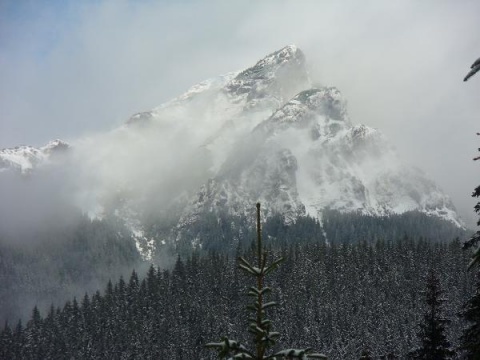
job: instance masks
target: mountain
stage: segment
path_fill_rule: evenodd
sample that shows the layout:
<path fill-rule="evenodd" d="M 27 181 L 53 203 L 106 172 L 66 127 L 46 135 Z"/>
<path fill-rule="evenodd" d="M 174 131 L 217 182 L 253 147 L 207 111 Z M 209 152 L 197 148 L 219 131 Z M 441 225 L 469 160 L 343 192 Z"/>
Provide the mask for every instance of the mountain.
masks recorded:
<path fill-rule="evenodd" d="M 460 224 L 451 201 L 440 189 L 419 170 L 402 164 L 395 151 L 379 131 L 363 125 L 352 125 L 346 114 L 344 103 L 338 90 L 334 88 L 321 88 L 301 92 L 253 130 L 249 137 L 243 140 L 217 173 L 201 190 L 187 207 L 183 216 L 185 220 L 205 211 L 223 211 L 247 213 L 255 201 L 261 200 L 270 213 L 283 213 L 289 221 L 294 221 L 299 216 L 309 215 L 319 217 L 323 209 L 327 208 L 380 216 L 414 210 L 419 210 Z"/>
<path fill-rule="evenodd" d="M 53 157 L 66 151 L 71 146 L 62 140 L 56 139 L 39 148 L 24 145 L 13 148 L 5 148 L 0 150 L 0 172 L 11 170 L 19 171 L 24 174 L 30 173 L 33 169 L 46 163 Z"/>
<path fill-rule="evenodd" d="M 75 169 L 75 187 L 79 206 L 93 217 L 116 216 L 131 229 L 140 252 L 149 257 L 163 244 L 176 242 L 185 237 L 186 230 L 209 216 L 253 217 L 254 202 L 261 201 L 265 210 L 264 219 L 281 214 L 286 224 L 295 222 L 301 217 L 310 216 L 321 221 L 324 210 L 337 210 L 343 213 L 355 213 L 374 216 L 386 216 L 416 211 L 448 221 L 459 227 L 463 226 L 449 197 L 421 170 L 405 164 L 381 131 L 349 120 L 346 99 L 336 87 L 313 86 L 308 74 L 305 55 L 296 46 L 290 45 L 268 55 L 249 68 L 210 79 L 193 86 L 184 94 L 151 110 L 133 115 L 124 125 L 107 134 L 71 145 L 71 167 Z M 40 149 L 22 147 L 0 151 L 0 169 L 12 167 L 25 173 L 44 161 L 57 148 L 69 146 L 59 141 Z M 203 239 L 194 238 L 191 243 L 201 247 Z"/>
<path fill-rule="evenodd" d="M 214 174 L 188 203 L 181 216 L 180 226 L 191 224 L 206 212 L 227 212 L 232 214 L 245 215 L 251 212 L 253 202 L 262 201 L 268 215 L 282 213 L 288 222 L 305 215 L 321 218 L 322 210 L 328 208 L 348 212 L 358 212 L 370 215 L 382 216 L 416 210 L 448 220 L 459 226 L 462 224 L 449 197 L 420 170 L 403 163 L 394 149 L 380 131 L 361 124 L 353 125 L 348 116 L 346 102 L 338 89 L 331 87 L 310 88 L 303 53 L 292 45 L 268 56 L 251 68 L 245 70 L 221 87 L 217 94 L 231 96 L 243 112 L 228 120 L 228 125 L 237 128 L 243 127 L 244 131 L 230 132 L 228 136 L 232 144 L 227 151 L 223 151 L 221 165 L 214 168 Z M 252 115 L 245 111 L 254 100 L 262 101 L 272 114 L 259 121 L 251 121 L 249 130 L 243 119 Z M 268 90 L 260 95 L 255 89 L 283 89 L 290 84 L 282 82 L 301 73 L 294 85 L 295 89 L 306 87 L 291 98 L 273 95 Z M 249 92 L 238 100 L 229 91 L 239 82 L 247 83 Z M 216 145 L 228 130 L 223 130 L 206 145 L 214 159 L 218 157 Z M 271 76 L 279 71 L 274 66 L 279 63 L 283 65 L 282 78 Z M 265 63 L 274 64 L 273 69 L 266 67 Z M 271 98 L 278 100 L 273 105 Z M 291 56 L 280 56 L 286 52 Z M 265 86 L 265 78 L 269 86 Z"/>

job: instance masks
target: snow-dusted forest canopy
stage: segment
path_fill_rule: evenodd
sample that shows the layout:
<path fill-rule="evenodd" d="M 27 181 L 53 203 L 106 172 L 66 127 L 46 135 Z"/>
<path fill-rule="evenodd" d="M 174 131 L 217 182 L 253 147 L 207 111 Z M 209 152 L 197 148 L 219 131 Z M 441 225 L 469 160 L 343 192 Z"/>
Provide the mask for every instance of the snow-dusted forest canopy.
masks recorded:
<path fill-rule="evenodd" d="M 280 306 L 269 315 L 282 335 L 280 342 L 299 348 L 311 346 L 327 355 L 329 359 L 357 359 L 365 350 L 375 357 L 391 354 L 401 358 L 420 344 L 417 334 L 426 305 L 422 293 L 425 288 L 426 276 L 430 270 L 436 271 L 445 299 L 445 315 L 450 321 L 446 333 L 448 340 L 456 347 L 465 324 L 457 315 L 473 290 L 473 274 L 467 271 L 468 254 L 462 250 L 460 239 L 436 242 L 404 233 L 395 239 L 386 235 L 384 239 L 358 238 L 350 242 L 333 241 L 327 246 L 324 239 L 275 243 L 272 237 L 267 246 L 272 257 L 284 256 L 286 260 L 275 273 L 269 275 L 268 285 L 274 289 L 272 300 L 278 301 Z M 248 337 L 245 333 L 247 297 L 243 295 L 250 282 L 237 268 L 236 257 L 243 254 L 247 259 L 253 256 L 249 241 L 238 247 L 228 255 L 212 250 L 207 253 L 196 251 L 187 256 L 179 257 L 171 269 L 151 267 L 144 275 L 133 274 L 109 283 L 101 292 L 91 292 L 50 308 L 34 309 L 32 315 L 20 323 L 11 318 L 1 333 L 0 357 L 13 359 L 48 358 L 99 358 L 214 359 L 214 354 L 203 346 L 208 342 L 226 335 L 248 343 Z M 283 237 L 311 233 L 317 223 L 286 226 L 280 222 L 267 222 L 264 229 L 266 240 L 270 231 L 279 241 Z M 344 223 L 354 228 L 355 218 L 345 217 Z M 245 236 L 253 241 L 253 230 Z"/>

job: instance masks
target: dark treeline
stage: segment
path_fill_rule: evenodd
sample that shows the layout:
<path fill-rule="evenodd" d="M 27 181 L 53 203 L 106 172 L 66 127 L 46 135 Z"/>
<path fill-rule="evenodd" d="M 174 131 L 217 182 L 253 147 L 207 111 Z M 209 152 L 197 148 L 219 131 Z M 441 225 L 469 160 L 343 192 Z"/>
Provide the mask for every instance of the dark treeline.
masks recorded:
<path fill-rule="evenodd" d="M 291 244 L 315 243 L 325 241 L 338 244 L 364 242 L 374 242 L 378 240 L 396 240 L 406 236 L 417 239 L 423 238 L 435 242 L 446 242 L 458 237 L 462 240 L 466 240 L 467 232 L 448 221 L 416 211 L 412 211 L 401 214 L 392 214 L 388 216 L 371 216 L 358 213 L 344 213 L 334 210 L 325 210 L 322 214 L 322 222 L 309 216 L 298 218 L 294 224 L 286 224 L 285 219 L 280 215 L 269 216 L 264 225 L 264 234 L 266 242 L 279 246 L 285 246 Z M 192 246 L 203 252 L 213 251 L 226 254 L 233 255 L 239 247 L 245 249 L 255 237 L 255 226 L 253 219 L 223 214 L 204 213 L 196 221 L 181 229 L 179 233 L 182 236 L 176 236 L 175 249 L 168 251 L 177 253 L 187 257 L 192 251 Z M 169 236 L 171 228 L 163 231 L 158 228 L 152 228 L 149 236 L 155 238 L 164 238 Z"/>
<path fill-rule="evenodd" d="M 363 215 L 359 213 L 341 213 L 335 210 L 326 210 L 323 214 L 323 226 L 329 241 L 339 243 L 349 243 L 361 241 L 372 241 L 390 239 L 397 239 L 406 235 L 411 237 L 428 239 L 435 242 L 442 241 L 448 241 L 458 237 L 465 238 L 466 234 L 465 230 L 435 216 L 429 216 L 423 213 L 416 211 L 411 211 L 400 214 L 393 214 L 381 217 L 375 216 Z"/>
<path fill-rule="evenodd" d="M 425 309 L 422 292 L 425 288 L 425 277 L 432 269 L 437 275 L 445 296 L 444 316 L 449 319 L 446 335 L 453 347 L 457 346 L 465 325 L 457 315 L 473 290 L 473 276 L 466 271 L 468 256 L 462 251 L 460 242 L 436 243 L 404 237 L 394 242 L 378 241 L 326 246 L 324 242 L 292 245 L 272 249 L 274 257 L 283 256 L 287 259 L 269 278 L 268 283 L 274 290 L 272 298 L 281 305 L 269 315 L 282 336 L 280 342 L 299 349 L 307 345 L 326 353 L 330 359 L 358 359 L 362 353 L 368 352 L 374 359 L 390 353 L 401 359 L 420 344 L 417 334 Z M 205 343 L 225 335 L 249 343 L 248 337 L 245 333 L 247 298 L 244 294 L 249 282 L 237 268 L 235 256 L 212 254 L 204 256 L 193 254 L 185 260 L 179 258 L 172 270 L 163 270 L 151 267 L 143 280 L 134 272 L 127 281 L 109 282 L 104 292 L 87 295 L 82 299 L 73 299 L 60 308 L 53 308 L 42 314 L 35 308 L 29 321 L 25 323 L 7 323 L 0 336 L 0 358 L 11 359 L 127 359 L 131 358 L 182 359 L 213 359 L 216 355 L 204 348 Z M 247 257 L 251 257 L 251 251 L 247 249 Z"/>

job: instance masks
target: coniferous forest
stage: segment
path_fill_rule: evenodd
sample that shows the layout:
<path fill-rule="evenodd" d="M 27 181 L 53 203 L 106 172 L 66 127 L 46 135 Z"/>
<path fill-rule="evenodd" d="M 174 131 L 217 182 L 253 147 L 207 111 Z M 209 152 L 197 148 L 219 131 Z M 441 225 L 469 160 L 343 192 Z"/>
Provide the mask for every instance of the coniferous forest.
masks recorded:
<path fill-rule="evenodd" d="M 419 335 L 428 305 L 425 299 L 427 274 L 434 272 L 442 290 L 442 316 L 446 319 L 444 335 L 453 349 L 458 349 L 460 336 L 466 324 L 459 314 L 465 301 L 473 294 L 474 277 L 467 270 L 469 255 L 462 251 L 460 241 L 434 242 L 405 236 L 395 241 L 378 240 L 373 242 L 362 241 L 352 244 L 341 244 L 320 242 L 266 247 L 270 258 L 285 257 L 285 262 L 269 276 L 268 285 L 274 289 L 271 298 L 280 305 L 268 314 L 281 334 L 280 342 L 299 348 L 310 346 L 326 354 L 329 359 L 358 359 L 363 355 L 372 358 L 405 358 L 422 344 Z M 196 252 L 185 258 L 178 257 L 173 268 L 167 270 L 152 266 L 143 277 L 133 272 L 130 277 L 109 283 L 101 292 L 87 293 L 81 298 L 73 298 L 62 306 L 43 311 L 35 307 L 27 322 L 6 322 L 0 337 L 0 359 L 150 359 L 213 359 L 216 355 L 204 345 L 225 335 L 249 344 L 249 336 L 245 333 L 248 298 L 244 295 L 251 281 L 237 269 L 236 257 L 243 255 L 247 260 L 254 257 L 253 245 L 230 256 L 213 252 L 201 255 Z"/>
<path fill-rule="evenodd" d="M 55 307 L 60 306 L 75 296 L 79 298 L 86 292 L 91 293 L 104 288 L 110 278 L 114 283 L 122 274 L 126 279 L 134 269 L 143 277 L 150 264 L 142 260 L 136 248 L 130 232 L 122 223 L 113 218 L 101 220 L 91 220 L 79 213 L 73 222 L 36 232 L 34 237 L 19 243 L 18 238 L 0 233 L 0 325 L 7 320 L 13 322 L 20 318 L 27 320 L 35 304 L 44 313 L 53 302 Z M 275 248 L 318 243 L 342 244 L 373 243 L 379 241 L 396 241 L 405 237 L 432 242 L 447 242 L 458 237 L 464 240 L 466 232 L 450 223 L 416 212 L 412 212 L 380 218 L 352 213 L 343 214 L 336 211 L 325 211 L 321 226 L 318 220 L 308 217 L 300 218 L 293 224 L 286 225 L 283 216 L 277 215 L 266 219 L 263 229 L 265 245 Z M 187 259 L 192 251 L 192 239 L 200 239 L 203 245 L 195 249 L 202 256 L 210 253 L 225 254 L 232 258 L 239 252 L 246 249 L 255 238 L 255 224 L 253 219 L 222 215 L 218 218 L 212 214 L 205 214 L 198 222 L 183 230 L 182 238 L 166 245 L 158 244 L 158 250 L 151 262 L 163 269 L 171 269 L 177 256 Z M 149 235 L 154 238 L 165 238 L 169 234 L 155 229 Z"/>

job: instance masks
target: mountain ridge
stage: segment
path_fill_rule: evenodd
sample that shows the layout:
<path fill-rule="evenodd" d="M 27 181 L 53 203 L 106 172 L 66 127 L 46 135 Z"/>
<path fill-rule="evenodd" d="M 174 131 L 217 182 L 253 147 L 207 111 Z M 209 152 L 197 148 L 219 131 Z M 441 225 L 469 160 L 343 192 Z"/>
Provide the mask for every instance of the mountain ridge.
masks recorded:
<path fill-rule="evenodd" d="M 24 145 L 17 146 L 13 148 L 6 148 L 0 149 L 0 172 L 12 169 L 19 170 L 22 174 L 26 174 L 32 171 L 37 166 L 47 161 L 53 154 L 57 154 L 68 149 L 71 146 L 66 142 L 59 139 L 55 139 L 43 146 L 38 148 L 32 146 Z"/>

